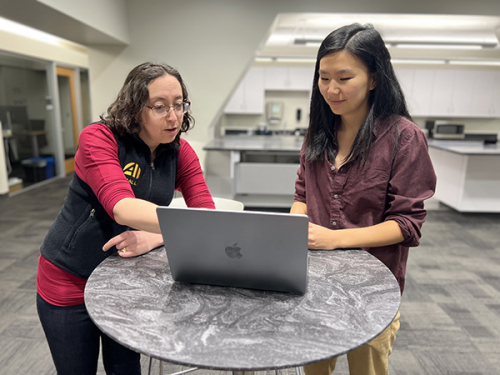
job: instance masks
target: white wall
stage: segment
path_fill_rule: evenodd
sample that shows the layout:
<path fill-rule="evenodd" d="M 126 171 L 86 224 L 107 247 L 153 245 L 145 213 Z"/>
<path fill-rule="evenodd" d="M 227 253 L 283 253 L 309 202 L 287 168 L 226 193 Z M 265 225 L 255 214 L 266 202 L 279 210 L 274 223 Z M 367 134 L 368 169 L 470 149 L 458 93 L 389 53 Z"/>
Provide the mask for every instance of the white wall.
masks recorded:
<path fill-rule="evenodd" d="M 276 10 L 265 12 L 262 2 L 230 1 L 212 1 L 194 0 L 182 3 L 171 1 L 148 0 L 141 2 L 130 2 L 130 45 L 113 56 L 108 49 L 94 48 L 89 49 L 93 112 L 94 118 L 106 110 L 107 106 L 113 101 L 127 74 L 134 66 L 145 61 L 164 62 L 178 68 L 187 85 L 193 105 L 192 109 L 197 124 L 191 136 L 193 139 L 204 140 L 211 137 L 211 131 L 208 127 L 251 60 L 260 42 L 264 37 L 276 14 Z"/>
<path fill-rule="evenodd" d="M 214 0 L 210 1 L 202 0 L 177 1 L 169 0 L 148 0 L 138 1 L 130 0 L 128 4 L 130 43 L 128 47 L 111 49 L 93 46 L 89 49 L 92 98 L 92 112 L 95 120 L 115 98 L 127 74 L 135 65 L 148 60 L 167 63 L 179 69 L 188 86 L 193 104 L 193 111 L 197 124 L 187 139 L 205 141 L 212 137 L 213 129 L 208 127 L 216 118 L 219 111 L 252 60 L 259 45 L 266 35 L 277 14 L 284 12 L 333 12 L 471 14 L 500 14 L 500 6 L 488 0 L 468 1 L 441 1 L 423 0 L 416 2 L 404 2 L 397 0 L 382 0 L 378 1 L 352 0 L 348 2 L 337 0 Z"/>
<path fill-rule="evenodd" d="M 125 43 L 129 43 L 127 4 L 125 0 L 91 0 L 79 1 L 57 0 L 37 0 L 37 1 L 55 9 L 60 12 L 69 16 L 87 25 L 111 36 Z"/>

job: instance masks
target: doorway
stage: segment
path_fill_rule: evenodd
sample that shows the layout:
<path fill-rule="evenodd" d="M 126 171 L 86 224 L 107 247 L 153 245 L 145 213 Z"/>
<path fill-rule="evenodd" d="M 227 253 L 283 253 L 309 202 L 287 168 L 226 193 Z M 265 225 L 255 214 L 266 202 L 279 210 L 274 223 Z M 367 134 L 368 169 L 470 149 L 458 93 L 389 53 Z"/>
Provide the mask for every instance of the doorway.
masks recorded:
<path fill-rule="evenodd" d="M 14 192 L 50 178 L 54 176 L 54 163 L 55 149 L 53 124 L 46 106 L 46 99 L 49 94 L 47 79 L 46 64 L 40 61 L 0 52 L 0 120 L 2 128 L 2 140 L 4 151 L 0 157 L 0 162 L 6 165 L 8 192 Z"/>
<path fill-rule="evenodd" d="M 65 160 L 65 173 L 66 175 L 74 171 L 74 159 L 76 150 L 78 146 L 78 137 L 79 133 L 76 102 L 76 92 L 74 74 L 74 70 L 72 69 L 57 66 L 56 69 L 59 97 L 62 136 Z"/>
<path fill-rule="evenodd" d="M 62 67 L 51 61 L 44 61 L 0 51 L 0 121 L 2 128 L 0 140 L 4 150 L 0 153 L 1 180 L 2 193 L 6 187 L 10 194 L 57 176 L 61 177 L 73 173 L 75 152 L 78 146 L 78 137 L 83 125 L 90 123 L 90 97 L 89 74 L 87 69 L 76 67 Z"/>

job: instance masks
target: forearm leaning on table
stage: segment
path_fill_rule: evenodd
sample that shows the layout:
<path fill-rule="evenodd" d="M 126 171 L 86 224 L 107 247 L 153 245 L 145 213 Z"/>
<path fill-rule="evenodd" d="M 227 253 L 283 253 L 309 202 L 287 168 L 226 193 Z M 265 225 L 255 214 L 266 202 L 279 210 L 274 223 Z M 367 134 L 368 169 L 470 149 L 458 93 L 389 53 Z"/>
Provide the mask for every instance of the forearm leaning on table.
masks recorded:
<path fill-rule="evenodd" d="M 336 230 L 331 230 L 326 228 L 325 234 L 318 234 L 318 229 L 323 228 L 318 226 L 310 225 L 309 234 L 309 248 L 318 249 L 352 248 L 363 247 L 375 247 L 391 245 L 402 242 L 404 238 L 398 223 L 392 220 L 389 220 L 372 226 L 361 228 L 356 228 Z M 322 235 L 327 236 L 323 239 Z"/>
<path fill-rule="evenodd" d="M 402 242 L 404 238 L 398 223 L 392 220 L 388 221 L 368 227 L 336 230 L 333 230 L 310 223 L 309 230 L 309 241 L 308 245 L 310 249 L 328 249 L 345 248 L 368 247 L 374 247 L 385 246 Z M 307 205 L 302 202 L 294 202 L 289 213 L 298 214 L 307 214 Z"/>
<path fill-rule="evenodd" d="M 133 198 L 125 198 L 116 203 L 113 209 L 113 214 L 116 222 L 122 225 L 125 225 L 135 229 L 160 234 L 160 229 L 156 211 L 157 205 L 144 200 Z"/>
<path fill-rule="evenodd" d="M 128 226 L 137 230 L 126 231 L 110 239 L 103 247 L 103 251 L 107 251 L 115 246 L 119 250 L 124 250 L 119 252 L 120 256 L 125 257 L 131 257 L 143 254 L 159 246 L 163 245 L 163 238 L 160 232 L 156 211 L 156 205 L 147 201 L 133 198 L 124 198 L 117 203 L 113 209 L 113 214 L 117 223 Z"/>

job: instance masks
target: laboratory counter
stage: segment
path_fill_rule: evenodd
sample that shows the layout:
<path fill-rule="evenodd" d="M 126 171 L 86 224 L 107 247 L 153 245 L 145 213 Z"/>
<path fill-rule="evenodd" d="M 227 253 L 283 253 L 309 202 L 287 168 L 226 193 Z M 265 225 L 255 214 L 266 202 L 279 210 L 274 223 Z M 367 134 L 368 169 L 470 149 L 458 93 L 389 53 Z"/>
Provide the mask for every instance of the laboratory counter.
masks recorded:
<path fill-rule="evenodd" d="M 241 201 L 248 207 L 290 207 L 293 203 L 294 188 L 299 164 L 299 154 L 304 138 L 292 136 L 229 136 L 212 140 L 203 148 L 207 151 L 207 163 L 206 176 L 209 187 L 214 195 Z M 485 144 L 481 141 L 463 140 L 446 140 L 428 139 L 429 151 L 438 179 L 435 197 L 441 202 L 461 212 L 500 212 L 500 147 L 496 144 Z"/>
<path fill-rule="evenodd" d="M 215 139 L 205 145 L 204 149 L 207 153 L 205 176 L 209 187 L 214 196 L 238 200 L 244 203 L 246 207 L 292 207 L 295 183 L 299 166 L 299 153 L 304 140 L 304 136 L 286 135 L 234 135 Z"/>
<path fill-rule="evenodd" d="M 209 151 L 238 151 L 249 152 L 253 151 L 286 152 L 299 153 L 304 139 L 302 136 L 276 136 L 254 135 L 250 136 L 246 135 L 238 135 L 236 136 L 226 136 L 222 138 L 218 138 L 214 139 L 204 146 L 204 150 Z"/>
<path fill-rule="evenodd" d="M 485 212 L 496 213 L 500 212 L 500 163 L 500 147 L 496 144 L 485 144 L 481 141 L 455 140 L 444 140 L 428 139 L 429 151 L 437 177 L 437 184 L 435 198 L 446 205 L 460 212 Z"/>
<path fill-rule="evenodd" d="M 486 144 L 482 141 L 458 140 L 448 140 L 428 139 L 428 143 L 429 147 L 451 152 L 464 155 L 500 155 L 500 146 L 497 144 Z"/>

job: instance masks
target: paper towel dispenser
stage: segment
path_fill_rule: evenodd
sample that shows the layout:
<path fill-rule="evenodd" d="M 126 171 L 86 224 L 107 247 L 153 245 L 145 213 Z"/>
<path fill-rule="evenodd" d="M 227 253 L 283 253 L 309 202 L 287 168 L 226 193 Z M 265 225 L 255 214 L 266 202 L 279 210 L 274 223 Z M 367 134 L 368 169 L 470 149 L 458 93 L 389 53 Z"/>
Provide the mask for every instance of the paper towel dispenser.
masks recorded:
<path fill-rule="evenodd" d="M 281 102 L 269 102 L 266 106 L 266 118 L 268 123 L 271 124 L 277 124 L 281 122 L 283 115 L 283 110 L 284 104 Z"/>

